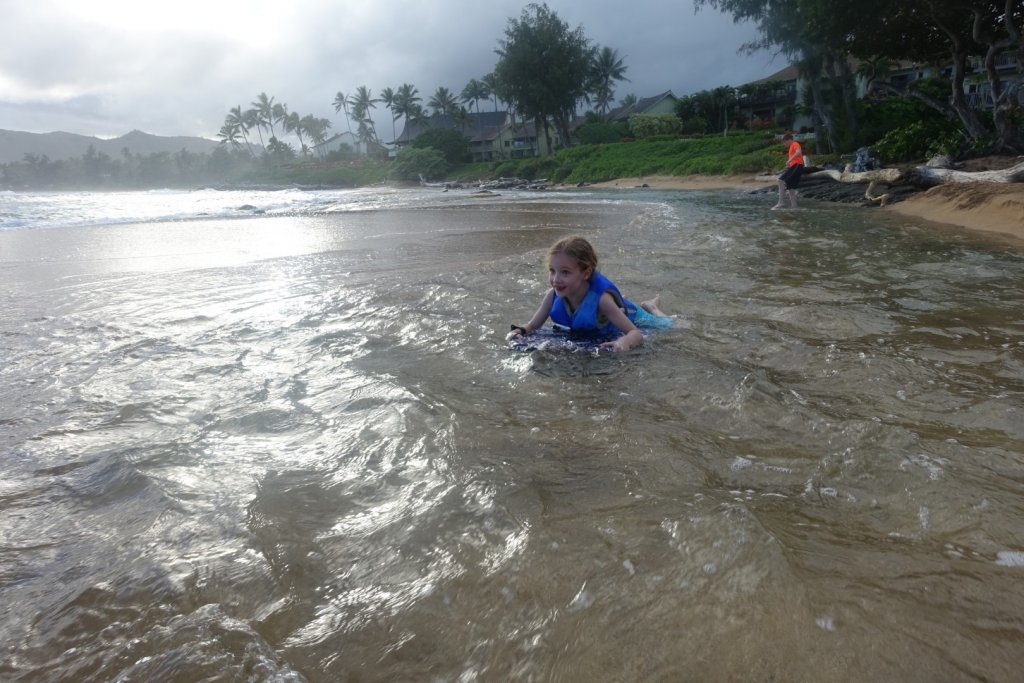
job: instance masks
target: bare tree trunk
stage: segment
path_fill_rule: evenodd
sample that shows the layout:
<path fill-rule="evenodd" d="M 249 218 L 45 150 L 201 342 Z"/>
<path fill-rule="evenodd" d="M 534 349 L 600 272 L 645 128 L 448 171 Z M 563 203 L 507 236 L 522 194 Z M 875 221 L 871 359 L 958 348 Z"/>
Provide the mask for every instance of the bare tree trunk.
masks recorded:
<path fill-rule="evenodd" d="M 857 96 L 854 78 L 848 61 L 844 55 L 840 55 L 830 50 L 831 59 L 834 69 L 838 68 L 838 75 L 830 74 L 834 85 L 839 85 L 837 90 L 841 97 L 846 117 L 847 130 L 851 140 L 857 140 L 859 131 L 859 119 L 857 113 Z"/>
<path fill-rule="evenodd" d="M 950 42 L 953 67 L 950 104 L 959 117 L 968 135 L 972 141 L 980 140 L 985 135 L 985 130 L 974 111 L 968 104 L 964 88 L 968 50 L 962 37 L 955 31 L 949 28 L 934 11 L 930 14 L 935 24 L 946 35 Z"/>
<path fill-rule="evenodd" d="M 817 116 L 825 130 L 825 137 L 831 151 L 838 151 L 835 138 L 833 122 L 821 88 L 820 73 L 819 73 L 809 79 L 809 86 L 812 94 L 814 109 Z"/>
<path fill-rule="evenodd" d="M 1012 107 L 1019 84 L 1005 88 L 996 68 L 995 59 L 999 52 L 1015 45 L 1022 46 L 1021 33 L 1013 21 L 1013 10 L 1014 0 L 1006 0 L 1002 20 L 1007 35 L 998 39 L 993 36 L 982 36 L 982 13 L 978 8 L 973 9 L 975 17 L 972 32 L 975 42 L 987 45 L 984 64 L 991 88 L 993 122 L 999 138 L 998 147 L 1018 153 L 1024 151 L 1024 139 L 1009 117 L 1009 112 Z"/>

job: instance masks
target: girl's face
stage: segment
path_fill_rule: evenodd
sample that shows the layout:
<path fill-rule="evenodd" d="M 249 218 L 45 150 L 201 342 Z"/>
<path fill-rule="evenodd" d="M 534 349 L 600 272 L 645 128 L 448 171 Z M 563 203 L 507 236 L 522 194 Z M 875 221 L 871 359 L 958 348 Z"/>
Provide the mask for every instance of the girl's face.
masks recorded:
<path fill-rule="evenodd" d="M 589 281 L 592 271 L 589 267 L 582 269 L 576 260 L 564 253 L 558 253 L 551 257 L 549 263 L 549 283 L 559 297 L 566 298 L 576 303 L 580 302 L 586 294 L 589 288 Z"/>

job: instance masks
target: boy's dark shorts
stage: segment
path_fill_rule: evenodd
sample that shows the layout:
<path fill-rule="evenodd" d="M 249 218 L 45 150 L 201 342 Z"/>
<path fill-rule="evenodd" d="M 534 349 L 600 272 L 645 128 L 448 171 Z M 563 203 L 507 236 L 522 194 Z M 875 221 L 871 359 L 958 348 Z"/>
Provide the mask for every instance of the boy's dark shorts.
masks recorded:
<path fill-rule="evenodd" d="M 779 177 L 785 184 L 787 189 L 793 190 L 798 188 L 804 167 L 802 164 L 797 164 L 786 169 Z"/>

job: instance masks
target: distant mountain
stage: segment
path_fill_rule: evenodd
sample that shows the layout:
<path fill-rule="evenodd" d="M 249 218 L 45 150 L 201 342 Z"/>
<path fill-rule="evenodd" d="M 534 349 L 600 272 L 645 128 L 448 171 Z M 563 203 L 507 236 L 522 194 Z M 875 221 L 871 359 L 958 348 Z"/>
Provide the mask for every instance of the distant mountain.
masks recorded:
<path fill-rule="evenodd" d="M 194 153 L 208 153 L 219 146 L 218 141 L 197 137 L 164 137 L 149 134 L 136 130 L 114 139 L 105 139 L 62 132 L 54 132 L 41 134 L 0 129 L 0 164 L 23 160 L 26 154 L 45 155 L 52 161 L 83 156 L 91 144 L 97 152 L 102 152 L 112 157 L 120 157 L 126 147 L 133 154 L 144 156 L 160 152 L 177 152 L 184 149 Z"/>

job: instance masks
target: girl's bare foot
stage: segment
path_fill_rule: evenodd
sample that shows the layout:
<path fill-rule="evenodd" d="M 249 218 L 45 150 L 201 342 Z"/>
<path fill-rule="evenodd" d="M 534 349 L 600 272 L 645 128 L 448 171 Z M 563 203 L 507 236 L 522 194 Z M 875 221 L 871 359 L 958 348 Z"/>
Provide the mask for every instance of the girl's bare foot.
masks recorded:
<path fill-rule="evenodd" d="M 663 317 L 668 317 L 667 314 L 660 310 L 660 294 L 651 299 L 640 303 L 640 306 L 649 313 Z"/>

